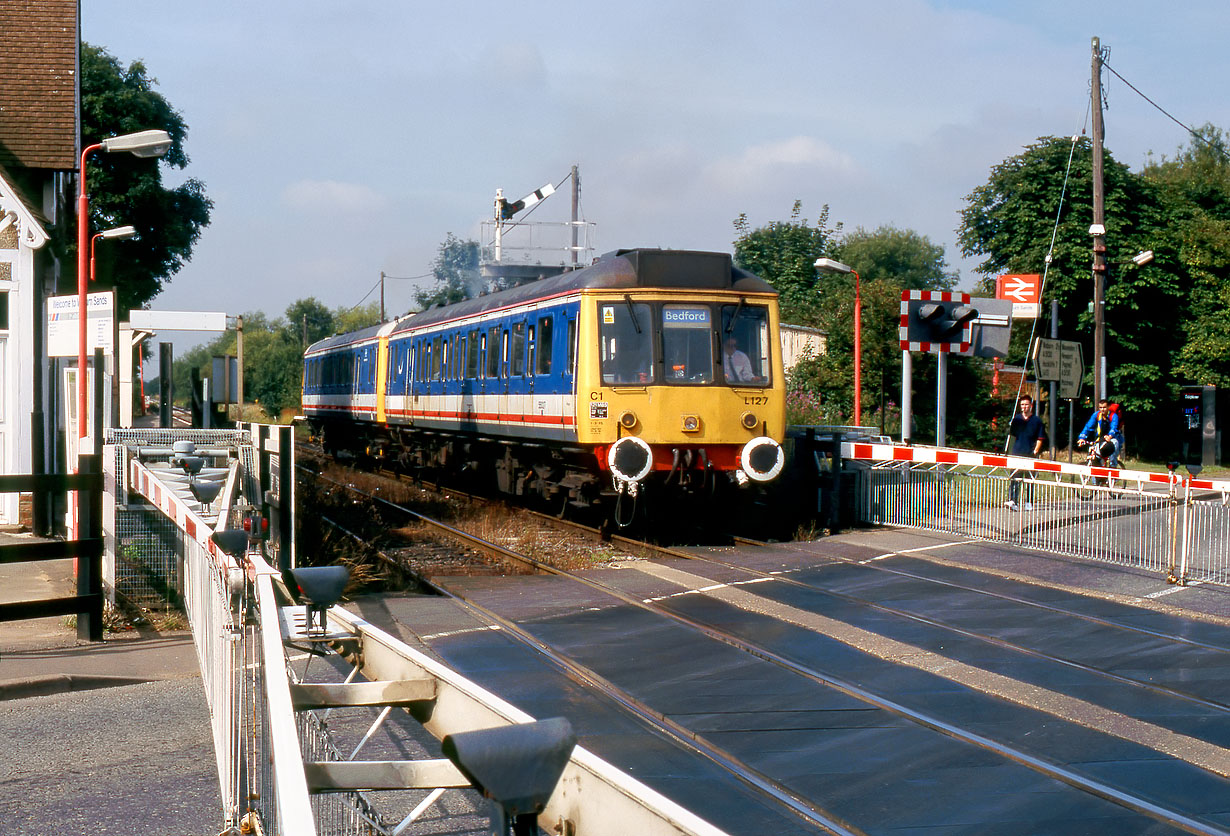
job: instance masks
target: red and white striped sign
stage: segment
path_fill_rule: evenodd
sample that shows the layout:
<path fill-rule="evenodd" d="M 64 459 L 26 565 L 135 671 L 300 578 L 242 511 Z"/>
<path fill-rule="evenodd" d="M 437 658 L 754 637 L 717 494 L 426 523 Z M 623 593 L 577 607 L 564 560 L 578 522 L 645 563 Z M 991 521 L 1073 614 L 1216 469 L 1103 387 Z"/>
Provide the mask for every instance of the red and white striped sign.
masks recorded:
<path fill-rule="evenodd" d="M 901 350 L 937 353 L 950 352 L 966 352 L 970 350 L 971 327 L 967 324 L 962 331 L 963 340 L 953 342 L 937 343 L 913 341 L 909 340 L 910 303 L 927 302 L 953 302 L 963 305 L 970 304 L 971 297 L 967 293 L 936 291 L 908 290 L 902 292 L 900 308 L 900 319 L 899 338 Z"/>

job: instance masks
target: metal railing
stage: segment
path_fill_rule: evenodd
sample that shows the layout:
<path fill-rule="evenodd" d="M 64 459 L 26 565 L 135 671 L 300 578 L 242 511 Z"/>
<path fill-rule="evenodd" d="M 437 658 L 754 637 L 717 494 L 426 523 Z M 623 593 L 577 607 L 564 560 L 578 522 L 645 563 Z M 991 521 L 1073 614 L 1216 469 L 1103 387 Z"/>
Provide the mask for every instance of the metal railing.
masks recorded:
<path fill-rule="evenodd" d="M 958 461 L 959 456 L 939 451 L 937 455 L 908 458 L 901 448 L 888 447 L 873 456 L 850 456 L 867 462 L 859 471 L 864 484 L 856 491 L 860 522 L 930 529 L 1163 573 L 1173 582 L 1230 583 L 1230 487 L 1180 477 L 1176 474 L 1149 474 L 1037 462 L 1031 470 L 1029 460 L 1005 460 L 1007 467 Z"/>

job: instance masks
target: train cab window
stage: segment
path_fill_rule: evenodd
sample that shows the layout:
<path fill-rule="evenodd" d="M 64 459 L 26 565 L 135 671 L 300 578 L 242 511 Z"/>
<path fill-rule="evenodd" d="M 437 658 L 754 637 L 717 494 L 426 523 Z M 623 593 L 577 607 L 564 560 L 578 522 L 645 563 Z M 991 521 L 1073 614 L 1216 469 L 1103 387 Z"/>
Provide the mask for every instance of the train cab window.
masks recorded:
<path fill-rule="evenodd" d="M 765 386 L 769 385 L 770 347 L 768 320 L 768 311 L 766 307 L 740 304 L 723 306 L 721 312 L 721 362 L 724 378 L 728 384 L 743 386 Z"/>
<path fill-rule="evenodd" d="M 466 371 L 465 376 L 468 379 L 474 379 L 478 377 L 480 342 L 480 334 L 476 329 L 469 333 L 468 338 Z"/>
<path fill-rule="evenodd" d="M 511 375 L 516 376 L 523 376 L 525 369 L 526 341 L 526 322 L 515 322 L 512 328 L 512 335 L 511 344 L 512 352 L 511 356 L 512 362 Z"/>
<path fill-rule="evenodd" d="M 654 382 L 653 329 L 650 306 L 643 303 L 633 303 L 628 300 L 622 303 L 606 302 L 599 305 L 601 349 L 600 358 L 603 383 L 617 385 L 641 385 Z"/>
<path fill-rule="evenodd" d="M 547 375 L 551 374 L 552 358 L 552 319 L 548 317 L 543 317 L 538 319 L 537 330 L 535 372 L 540 375 Z"/>
<path fill-rule="evenodd" d="M 714 377 L 713 348 L 713 312 L 709 306 L 667 304 L 662 307 L 662 343 L 665 365 L 666 383 L 680 385 L 712 383 Z"/>

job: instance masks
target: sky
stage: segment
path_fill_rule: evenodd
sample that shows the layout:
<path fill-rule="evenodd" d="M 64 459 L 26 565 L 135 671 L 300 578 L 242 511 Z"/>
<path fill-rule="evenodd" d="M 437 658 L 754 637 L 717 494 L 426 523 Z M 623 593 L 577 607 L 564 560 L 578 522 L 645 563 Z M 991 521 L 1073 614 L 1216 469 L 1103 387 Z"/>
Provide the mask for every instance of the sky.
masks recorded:
<path fill-rule="evenodd" d="M 528 221 L 563 222 L 571 215 L 569 170 L 580 169 L 582 220 L 592 223 L 595 254 L 635 246 L 732 252 L 735 218 L 745 213 L 752 228 L 788 218 L 795 200 L 812 223 L 827 204 L 830 223 L 871 230 L 887 225 L 916 231 L 942 247 L 963 288 L 973 287 L 978 260 L 961 258 L 956 233 L 965 196 L 988 179 L 991 169 L 1041 136 L 1070 136 L 1089 128 L 1092 36 L 1111 50 L 1106 63 L 1173 117 L 1188 125 L 1230 127 L 1229 5 L 1220 0 L 1093 1 L 849 0 L 622 0 L 618 3 L 262 0 L 82 0 L 82 38 L 128 63 L 139 59 L 188 124 L 188 169 L 164 171 L 165 182 L 201 179 L 215 207 L 192 257 L 150 307 L 282 317 L 291 302 L 312 296 L 331 309 L 379 301 L 379 274 L 406 278 L 426 275 L 447 234 L 479 241 L 498 187 L 512 201 L 550 182 L 562 189 L 535 208 Z M 1106 146 L 1115 159 L 1138 171 L 1150 156 L 1171 156 L 1188 141 L 1185 130 L 1107 71 Z M 431 281 L 388 279 L 385 308 L 391 316 L 413 309 L 413 292 Z M 160 333 L 182 352 L 210 335 Z"/>

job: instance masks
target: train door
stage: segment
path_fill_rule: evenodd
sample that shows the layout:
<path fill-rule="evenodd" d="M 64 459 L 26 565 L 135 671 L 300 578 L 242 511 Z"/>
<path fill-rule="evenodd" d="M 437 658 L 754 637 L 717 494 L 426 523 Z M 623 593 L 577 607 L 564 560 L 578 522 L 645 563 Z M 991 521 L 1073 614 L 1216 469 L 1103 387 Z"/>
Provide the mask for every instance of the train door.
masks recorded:
<path fill-rule="evenodd" d="M 482 367 L 482 359 L 481 352 L 482 336 L 479 330 L 471 330 L 465 337 L 466 347 L 465 366 L 462 377 L 461 390 L 460 417 L 463 429 L 477 430 L 477 393 L 481 385 L 480 374 Z"/>
<path fill-rule="evenodd" d="M 501 421 L 507 421 L 511 415 L 510 396 L 509 392 L 511 367 L 510 356 L 510 333 L 507 327 L 499 328 L 498 353 L 498 380 L 497 384 L 498 398 L 497 412 Z"/>
<path fill-rule="evenodd" d="M 439 411 L 439 400 L 443 392 L 441 379 L 445 353 L 447 344 L 442 340 L 441 336 L 438 335 L 432 338 L 431 347 L 431 367 L 428 388 L 430 396 L 428 411 L 434 414 Z"/>
<path fill-rule="evenodd" d="M 512 323 L 510 332 L 509 414 L 514 415 L 517 421 L 523 420 L 528 412 L 527 365 L 527 322 L 522 320 Z"/>

